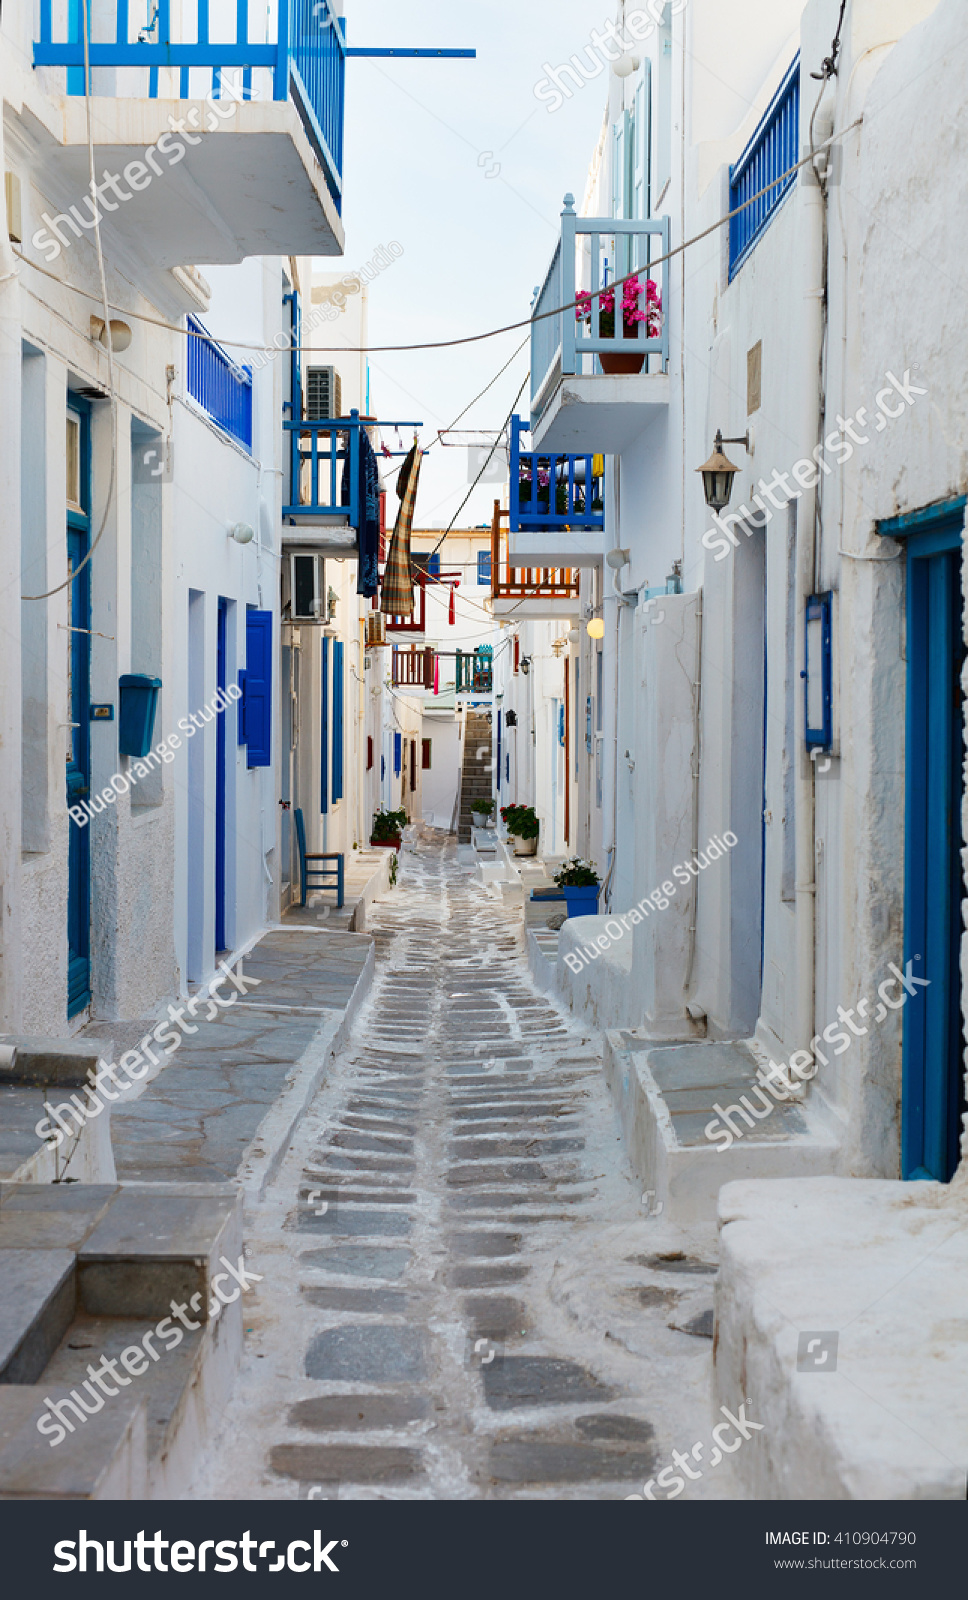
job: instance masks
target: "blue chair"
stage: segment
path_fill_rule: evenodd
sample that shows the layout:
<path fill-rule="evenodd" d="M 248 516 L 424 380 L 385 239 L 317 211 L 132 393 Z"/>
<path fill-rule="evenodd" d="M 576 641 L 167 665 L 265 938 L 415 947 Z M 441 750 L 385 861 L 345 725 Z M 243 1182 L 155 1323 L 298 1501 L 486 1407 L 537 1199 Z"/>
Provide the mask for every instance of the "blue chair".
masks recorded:
<path fill-rule="evenodd" d="M 307 902 L 307 891 L 309 887 L 332 888 L 334 878 L 337 894 L 337 910 L 344 906 L 344 856 L 342 852 L 316 852 L 307 854 L 303 811 L 296 807 L 294 813 L 299 856 L 301 896 L 300 906 L 305 907 Z M 318 862 L 332 862 L 336 865 L 309 865 Z"/>

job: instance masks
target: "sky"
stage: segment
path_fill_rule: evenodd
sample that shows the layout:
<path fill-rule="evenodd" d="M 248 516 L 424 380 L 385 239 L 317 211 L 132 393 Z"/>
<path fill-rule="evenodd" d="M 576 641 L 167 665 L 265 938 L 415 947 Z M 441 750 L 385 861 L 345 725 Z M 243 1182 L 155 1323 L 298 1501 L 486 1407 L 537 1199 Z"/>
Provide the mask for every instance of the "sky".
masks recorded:
<path fill-rule="evenodd" d="M 378 246 L 398 242 L 405 252 L 370 285 L 369 336 L 371 346 L 451 338 L 528 318 L 533 288 L 543 278 L 558 236 L 563 195 L 570 190 L 580 203 L 588 165 L 598 139 L 605 102 L 604 75 L 589 82 L 553 114 L 533 94 L 546 66 L 564 63 L 614 11 L 605 0 L 461 0 L 415 0 L 405 8 L 388 0 L 346 0 L 347 42 L 351 45 L 476 48 L 477 60 L 350 59 L 347 63 L 344 193 L 347 270 L 371 259 Z M 422 419 L 425 446 L 489 381 L 527 335 L 523 330 L 474 345 L 439 351 L 371 355 L 371 409 L 382 419 Z M 423 464 L 415 525 L 445 527 L 469 487 L 467 451 L 435 446 Z M 498 429 L 504 421 L 530 364 L 528 344 L 461 426 Z M 459 520 L 464 527 L 488 522 L 499 485 L 480 485 Z M 527 418 L 528 388 L 516 409 Z M 332 272 L 335 261 L 317 263 Z"/>

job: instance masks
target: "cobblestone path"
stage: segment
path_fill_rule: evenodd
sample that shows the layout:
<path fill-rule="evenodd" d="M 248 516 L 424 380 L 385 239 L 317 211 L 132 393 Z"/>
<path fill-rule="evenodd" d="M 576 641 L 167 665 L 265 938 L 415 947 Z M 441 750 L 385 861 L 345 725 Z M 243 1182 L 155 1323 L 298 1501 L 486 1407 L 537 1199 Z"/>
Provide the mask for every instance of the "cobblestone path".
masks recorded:
<path fill-rule="evenodd" d="M 437 834 L 403 856 L 400 886 L 370 909 L 378 966 L 373 987 L 266 1200 L 246 1220 L 246 1261 L 264 1277 L 245 1302 L 246 1354 L 218 1439 L 199 1467 L 194 1493 L 208 1498 L 623 1498 L 710 1430 L 709 1378 L 713 1235 L 674 1236 L 650 1211 L 625 1162 L 595 1040 L 532 985 L 521 943 L 521 914 L 497 903 L 459 867 L 454 843 Z M 692 1496 L 730 1494 L 727 1463 L 689 1488 Z"/>

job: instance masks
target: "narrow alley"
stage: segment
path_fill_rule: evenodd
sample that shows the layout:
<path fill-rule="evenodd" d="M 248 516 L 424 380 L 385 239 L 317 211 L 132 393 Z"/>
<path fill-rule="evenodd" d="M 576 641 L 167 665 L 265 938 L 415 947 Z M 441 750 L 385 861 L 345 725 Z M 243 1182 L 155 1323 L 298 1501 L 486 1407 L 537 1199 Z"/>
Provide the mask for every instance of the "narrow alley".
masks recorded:
<path fill-rule="evenodd" d="M 263 1202 L 245 1213 L 245 1263 L 262 1277 L 244 1300 L 245 1355 L 234 1393 L 191 1487 L 192 1499 L 528 1498 L 614 1499 L 634 1495 L 680 1450 L 708 1436 L 715 1228 L 667 1229 L 627 1167 L 595 1040 L 533 986 L 523 952 L 520 910 L 502 907 L 459 863 L 454 837 L 423 827 L 413 850 L 402 853 L 400 883 L 369 909 L 378 965 L 370 993 Z M 687 1483 L 689 1497 L 730 1498 L 729 1462 L 724 1458 L 714 1471 Z"/>

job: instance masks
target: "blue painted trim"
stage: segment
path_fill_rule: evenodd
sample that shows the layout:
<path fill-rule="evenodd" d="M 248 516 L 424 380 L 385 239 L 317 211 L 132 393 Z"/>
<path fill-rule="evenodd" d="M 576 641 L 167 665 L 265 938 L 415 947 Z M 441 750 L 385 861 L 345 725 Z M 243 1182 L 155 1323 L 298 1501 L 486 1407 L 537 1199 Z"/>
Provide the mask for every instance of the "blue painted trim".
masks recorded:
<path fill-rule="evenodd" d="M 819 726 L 811 728 L 809 714 L 810 690 L 808 628 L 804 629 L 804 662 L 801 676 L 803 680 L 805 715 L 805 741 L 808 748 L 829 749 L 833 740 L 832 717 L 832 595 L 828 593 L 809 597 L 806 603 L 806 623 L 821 619 L 821 682 L 822 720 Z"/>
<path fill-rule="evenodd" d="M 226 949 L 225 901 L 226 873 L 226 714 L 224 710 L 218 710 L 216 717 L 215 853 L 215 944 L 216 952 Z M 217 650 L 216 669 L 217 689 L 224 692 L 226 687 L 227 623 L 228 601 L 219 596 L 217 616 Z"/>
<path fill-rule="evenodd" d="M 329 780 L 329 696 L 330 687 L 329 656 L 330 637 L 324 633 L 321 637 L 321 710 L 320 735 L 320 814 L 328 814 L 330 801 Z"/>
<path fill-rule="evenodd" d="M 910 961 L 913 975 L 930 979 L 931 986 L 908 998 L 904 1009 L 901 1123 L 901 1175 L 905 1179 L 949 1180 L 957 1166 L 964 1096 L 960 963 L 963 885 L 961 862 L 961 813 L 964 751 L 963 712 L 958 685 L 964 649 L 961 561 L 965 502 L 961 498 L 878 525 L 878 532 L 907 539 L 907 688 L 905 770 L 904 966 Z"/>
<path fill-rule="evenodd" d="M 513 414 L 511 421 L 510 461 L 509 528 L 511 532 L 554 531 L 602 531 L 604 527 L 604 475 L 593 477 L 593 453 L 576 455 L 521 451 L 521 435 L 530 430 L 530 423 Z M 541 505 L 539 474 L 548 476 L 548 507 Z M 562 509 L 557 506 L 563 489 L 565 503 Z M 598 511 L 591 509 L 596 500 L 601 503 Z"/>
<path fill-rule="evenodd" d="M 800 122 L 800 55 L 798 51 L 738 162 L 729 169 L 729 210 L 733 210 L 796 164 L 799 154 Z M 798 174 L 794 171 L 788 178 L 731 218 L 729 225 L 729 282 L 733 279 L 755 248 L 782 203 L 795 186 Z"/>
<path fill-rule="evenodd" d="M 390 47 L 347 47 L 344 52 L 346 57 L 385 58 L 405 57 L 410 58 L 451 58 L 476 59 L 477 55 L 476 49 L 449 49 Z"/>
<path fill-rule="evenodd" d="M 90 952 L 91 946 L 91 886 L 90 873 L 91 823 L 81 827 L 69 817 L 67 930 L 68 936 L 67 1015 L 73 1017 L 87 1006 L 92 996 Z M 71 729 L 71 758 L 66 764 L 66 795 L 68 808 L 91 798 L 90 691 L 90 633 L 71 631 L 67 637 L 70 673 L 69 721 L 79 725 Z M 73 569 L 77 569 L 90 547 L 91 463 L 89 404 L 68 393 L 68 407 L 80 417 L 80 504 L 83 511 L 67 513 L 66 543 Z M 69 620 L 73 629 L 91 629 L 91 571 L 89 562 L 73 581 L 69 594 Z"/>
<path fill-rule="evenodd" d="M 954 545 L 945 544 L 943 548 L 954 548 L 960 541 L 964 525 L 964 515 L 968 501 L 967 496 L 957 496 L 893 518 L 883 519 L 875 523 L 875 532 L 880 535 L 899 539 L 927 531 L 933 531 L 946 537 L 949 531 L 956 531 L 958 536 Z M 950 521 L 953 530 L 947 529 Z"/>
<path fill-rule="evenodd" d="M 334 803 L 343 798 L 344 751 L 344 645 L 342 640 L 333 640 L 332 758 L 332 798 Z"/>

